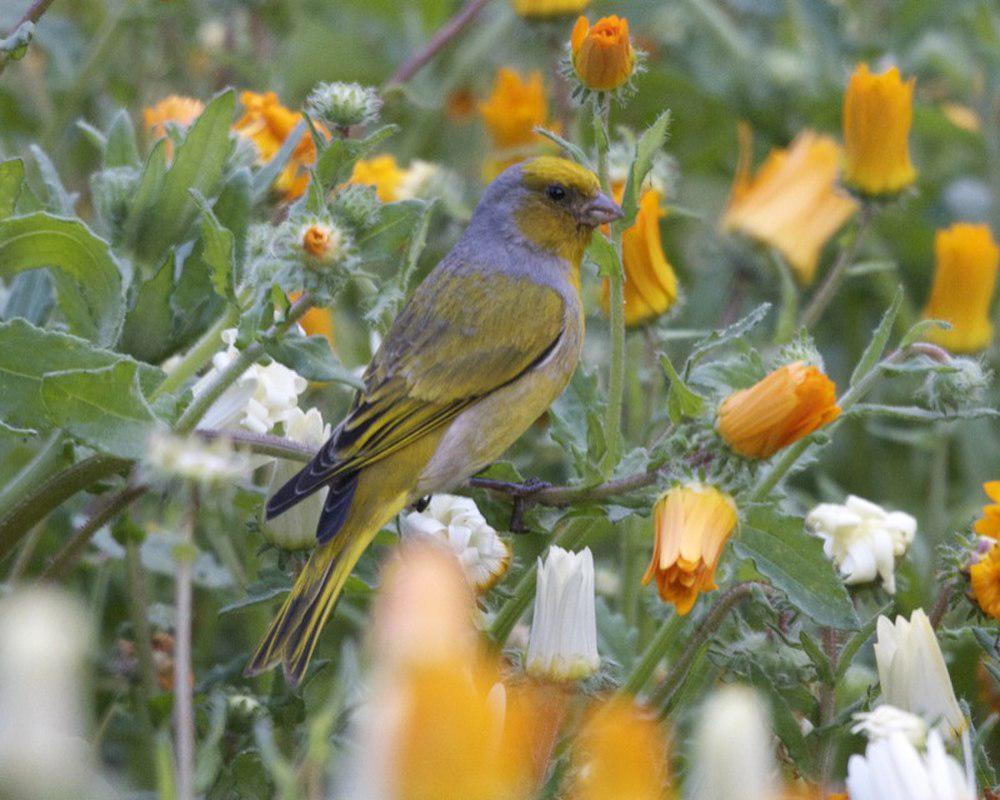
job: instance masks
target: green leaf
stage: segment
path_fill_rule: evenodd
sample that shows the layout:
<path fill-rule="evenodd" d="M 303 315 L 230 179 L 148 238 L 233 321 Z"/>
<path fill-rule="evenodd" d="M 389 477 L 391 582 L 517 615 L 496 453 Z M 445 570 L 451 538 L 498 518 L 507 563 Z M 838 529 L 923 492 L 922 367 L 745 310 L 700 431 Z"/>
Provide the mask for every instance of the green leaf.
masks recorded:
<path fill-rule="evenodd" d="M 130 115 L 122 108 L 117 113 L 113 119 L 108 131 L 105 144 L 103 164 L 105 168 L 125 166 L 139 166 L 140 159 L 134 127 Z"/>
<path fill-rule="evenodd" d="M 678 424 L 685 417 L 696 417 L 702 412 L 705 400 L 687 386 L 677 373 L 673 365 L 665 353 L 660 353 L 659 357 L 661 365 L 670 382 L 670 387 L 668 395 L 668 412 L 671 422 Z"/>
<path fill-rule="evenodd" d="M 622 208 L 625 216 L 615 224 L 623 230 L 633 224 L 637 213 L 642 185 L 653 166 L 655 156 L 666 143 L 670 121 L 670 110 L 661 113 L 653 123 L 643 132 L 636 146 L 636 154 L 630 169 L 623 196 Z"/>
<path fill-rule="evenodd" d="M 540 127 L 535 127 L 534 132 L 548 139 L 561 148 L 575 162 L 593 170 L 593 164 L 585 152 L 578 146 L 554 132 L 550 130 Z"/>
<path fill-rule="evenodd" d="M 9 292 L 0 318 L 7 320 L 19 317 L 40 326 L 47 320 L 53 305 L 53 286 L 49 273 L 41 268 L 17 274 L 9 285 Z"/>
<path fill-rule="evenodd" d="M 621 266 L 618 255 L 611 241 L 599 232 L 595 232 L 585 254 L 597 266 L 599 277 L 610 278 L 620 270 Z"/>
<path fill-rule="evenodd" d="M 151 279 L 141 282 L 137 289 L 133 306 L 127 314 L 122 333 L 121 350 L 141 360 L 153 363 L 161 360 L 171 351 L 174 322 L 174 315 L 169 301 L 174 290 L 174 260 L 172 252 L 167 254 L 160 268 Z"/>
<path fill-rule="evenodd" d="M 235 172 L 227 181 L 213 207 L 213 212 L 220 225 L 232 232 L 234 239 L 234 266 L 238 267 L 245 259 L 247 232 L 249 227 L 253 202 L 252 195 L 252 177 L 248 169 L 244 168 Z"/>
<path fill-rule="evenodd" d="M 943 420 L 965 420 L 989 417 L 993 418 L 1000 417 L 1000 410 L 988 407 L 948 410 L 935 410 L 914 406 L 896 406 L 880 404 L 858 404 L 849 409 L 844 416 L 855 416 L 886 417 L 901 420 L 917 422 L 933 422 Z"/>
<path fill-rule="evenodd" d="M 805 630 L 801 630 L 799 638 L 802 648 L 816 669 L 817 675 L 822 682 L 829 685 L 833 683 L 833 675 L 830 668 L 830 662 L 827 656 Z"/>
<path fill-rule="evenodd" d="M 749 676 L 753 685 L 767 695 L 770 702 L 774 730 L 799 770 L 807 775 L 813 770 L 812 753 L 803 733 L 798 719 L 793 712 L 782 691 L 773 682 L 766 671 L 759 664 L 751 663 Z"/>
<path fill-rule="evenodd" d="M 780 516 L 772 509 L 760 507 L 751 510 L 738 538 L 734 540 L 734 548 L 740 556 L 752 559 L 759 572 L 768 578 L 773 585 L 787 595 L 791 603 L 819 624 L 838 629 L 856 629 L 859 623 L 851 601 L 829 558 L 824 553 L 820 540 L 805 533 L 802 519 Z"/>
<path fill-rule="evenodd" d="M 894 602 L 890 602 L 873 615 L 851 638 L 844 646 L 839 655 L 836 672 L 834 678 L 837 684 L 843 679 L 852 663 L 855 656 L 864 644 L 874 635 L 879 617 L 883 615 L 890 616 Z"/>
<path fill-rule="evenodd" d="M 917 322 L 910 328 L 900 341 L 899 348 L 903 349 L 923 339 L 928 331 L 933 329 L 950 330 L 953 326 L 949 322 L 942 320 L 937 320 L 925 319 Z"/>
<path fill-rule="evenodd" d="M 603 430 L 604 399 L 599 391 L 596 372 L 581 365 L 575 372 L 567 388 L 550 408 L 550 436 L 569 455 L 577 474 L 586 482 L 599 482 L 603 477 L 598 465 L 606 449 Z"/>
<path fill-rule="evenodd" d="M 689 378 L 691 370 L 696 363 L 709 353 L 731 342 L 742 339 L 766 317 L 771 308 L 771 304 L 765 303 L 758 306 L 741 319 L 722 330 L 713 331 L 709 336 L 694 345 L 685 366 L 684 378 Z"/>
<path fill-rule="evenodd" d="M 130 361 L 120 361 L 99 369 L 74 369 L 46 374 L 42 380 L 41 394 L 48 415 L 53 423 L 96 450 L 118 457 L 137 460 L 145 454 L 149 437 L 158 421 L 143 395 L 140 383 L 140 364 Z"/>
<path fill-rule="evenodd" d="M 322 336 L 290 336 L 266 346 L 267 353 L 278 362 L 294 370 L 304 378 L 313 381 L 342 383 L 357 389 L 363 388 L 363 382 L 349 370 L 340 363 L 326 338 Z"/>
<path fill-rule="evenodd" d="M 36 145 L 31 145 L 29 149 L 36 163 L 47 193 L 46 202 L 46 208 L 54 214 L 62 216 L 73 216 L 75 212 L 75 206 L 78 195 L 70 193 L 66 190 L 52 162 L 44 151 Z"/>
<path fill-rule="evenodd" d="M 237 600 L 223 606 L 219 611 L 220 615 L 257 606 L 285 596 L 291 590 L 292 582 L 285 573 L 274 572 L 263 576 L 246 588 L 246 594 Z"/>
<path fill-rule="evenodd" d="M 365 266 L 386 263 L 396 264 L 403 257 L 415 226 L 419 223 L 421 216 L 426 210 L 426 204 L 418 200 L 407 200 L 386 205 L 382 207 L 378 223 L 362 235 L 357 242 L 361 261 Z"/>
<path fill-rule="evenodd" d="M 315 174 L 324 189 L 329 189 L 348 179 L 355 163 L 372 152 L 386 139 L 400 129 L 398 125 L 386 125 L 377 129 L 363 139 L 358 140 L 334 138 L 317 159 L 315 167 Z"/>
<path fill-rule="evenodd" d="M 23 185 L 24 175 L 24 165 L 20 159 L 11 159 L 0 163 L 0 221 L 13 214 Z"/>
<path fill-rule="evenodd" d="M 107 242 L 99 238 L 80 221 L 57 218 L 42 211 L 27 216 L 11 217 L 0 222 L 0 276 L 9 278 L 21 271 L 44 267 L 52 268 L 62 279 L 57 281 L 57 292 L 59 304 L 71 332 L 89 339 L 100 345 L 112 345 L 117 339 L 124 316 L 123 282 L 119 268 Z"/>
<path fill-rule="evenodd" d="M 161 190 L 167 169 L 167 139 L 161 138 L 154 146 L 147 159 L 131 202 L 131 210 L 125 228 L 125 238 L 134 246 L 143 228 L 154 222 L 151 218 L 155 202 Z"/>
<path fill-rule="evenodd" d="M 180 239 L 195 217 L 197 208 L 192 189 L 208 198 L 215 194 L 232 146 L 230 138 L 230 127 L 234 112 L 235 98 L 233 90 L 226 90 L 212 100 L 188 131 L 183 142 L 176 149 L 173 162 L 167 171 L 151 209 L 151 218 L 139 241 L 139 250 L 144 258 L 156 261 L 166 248 Z"/>
<path fill-rule="evenodd" d="M 869 373 L 881 359 L 890 338 L 896 318 L 902 305 L 904 295 L 903 288 L 899 286 L 889 307 L 883 315 L 869 343 L 857 364 L 851 376 L 849 385 L 852 387 Z"/>
<path fill-rule="evenodd" d="M 202 258 L 209 267 L 212 285 L 217 294 L 231 302 L 233 305 L 237 305 L 234 288 L 233 265 L 235 240 L 232 232 L 222 226 L 211 210 L 206 205 L 203 209 L 202 224 Z"/>

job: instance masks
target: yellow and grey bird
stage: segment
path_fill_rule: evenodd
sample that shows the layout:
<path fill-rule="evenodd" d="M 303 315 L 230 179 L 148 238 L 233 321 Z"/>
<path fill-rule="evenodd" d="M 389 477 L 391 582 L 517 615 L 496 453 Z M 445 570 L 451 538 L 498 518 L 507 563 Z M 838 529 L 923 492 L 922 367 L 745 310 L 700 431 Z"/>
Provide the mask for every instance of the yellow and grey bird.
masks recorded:
<path fill-rule="evenodd" d="M 508 168 L 487 187 L 466 230 L 454 247 L 425 278 L 398 316 L 365 373 L 363 386 L 347 415 L 311 462 L 268 500 L 267 515 L 271 519 L 325 486 L 329 489 L 317 530 L 317 545 L 246 670 L 252 675 L 282 663 L 289 683 L 297 684 L 304 674 L 323 628 L 353 567 L 377 532 L 409 503 L 457 485 L 493 462 L 543 413 L 566 386 L 578 362 L 584 335 L 584 320 L 580 289 L 580 263 L 594 228 L 621 217 L 623 211 L 602 191 L 594 173 L 563 158 L 541 157 Z"/>

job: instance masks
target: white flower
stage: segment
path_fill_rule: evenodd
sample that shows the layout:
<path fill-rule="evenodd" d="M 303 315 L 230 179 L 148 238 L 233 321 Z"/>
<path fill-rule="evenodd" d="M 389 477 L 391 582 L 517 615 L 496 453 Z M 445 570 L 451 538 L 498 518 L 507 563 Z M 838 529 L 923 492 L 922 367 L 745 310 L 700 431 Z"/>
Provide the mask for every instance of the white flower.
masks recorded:
<path fill-rule="evenodd" d="M 869 712 L 855 713 L 852 718 L 857 722 L 851 729 L 852 733 L 862 733 L 871 741 L 888 738 L 896 734 L 901 734 L 915 746 L 922 747 L 926 741 L 928 730 L 923 718 L 889 704 L 883 704 Z"/>
<path fill-rule="evenodd" d="M 747 687 L 733 685 L 719 689 L 705 702 L 695 731 L 692 780 L 694 800 L 771 800 L 782 796 L 777 767 L 772 750 L 772 735 L 766 706 L 756 693 Z"/>
<path fill-rule="evenodd" d="M 0 795 L 6 798 L 61 798 L 91 796 L 86 785 L 93 780 L 91 752 L 87 739 L 87 714 L 84 702 L 83 673 L 91 625 L 79 604 L 56 589 L 38 587 L 15 592 L 0 602 L 0 788 Z"/>
<path fill-rule="evenodd" d="M 315 544 L 316 529 L 328 491 L 323 489 L 303 500 L 274 519 L 267 522 L 262 529 L 263 536 L 268 542 L 287 550 L 305 549 Z M 317 408 L 310 408 L 307 413 L 296 407 L 284 424 L 284 434 L 286 438 L 318 450 L 330 436 L 330 425 L 325 425 L 321 414 Z M 275 491 L 296 475 L 302 467 L 300 463 L 284 459 L 277 459 L 269 490 Z"/>
<path fill-rule="evenodd" d="M 287 421 L 297 407 L 298 397 L 307 388 L 307 381 L 294 371 L 276 362 L 265 365 L 252 364 L 210 407 L 198 425 L 199 430 L 230 430 L 240 428 L 259 434 L 267 434 L 276 424 Z M 213 356 L 211 369 L 191 387 L 195 398 L 204 393 L 215 377 L 238 357 L 240 352 L 234 345 L 237 334 L 236 329 L 226 329 L 221 336 L 227 347 Z"/>
<path fill-rule="evenodd" d="M 233 483 L 248 475 L 251 471 L 251 464 L 246 456 L 233 450 L 230 442 L 222 437 L 208 443 L 197 435 L 179 436 L 164 432 L 158 432 L 150 436 L 144 463 L 154 474 L 167 480 L 178 479 L 206 485 L 224 485 Z"/>
<path fill-rule="evenodd" d="M 969 785 L 960 765 L 947 754 L 939 732 L 935 730 L 928 735 L 926 754 L 921 754 L 903 733 L 895 733 L 884 739 L 869 742 L 864 756 L 852 755 L 848 763 L 847 789 L 850 800 L 975 800 L 975 792 Z"/>
<path fill-rule="evenodd" d="M 824 540 L 824 551 L 835 563 L 847 584 L 858 584 L 874 581 L 879 575 L 887 592 L 894 594 L 896 590 L 894 572 L 895 560 L 903 555 L 915 537 L 917 522 L 911 515 L 901 512 L 888 512 L 874 503 L 850 494 L 844 504 L 819 504 L 806 516 L 806 525 Z"/>
<path fill-rule="evenodd" d="M 877 639 L 874 648 L 883 698 L 886 703 L 922 716 L 930 725 L 942 724 L 948 734 L 957 735 L 966 729 L 967 724 L 956 698 L 941 649 L 925 612 L 920 609 L 914 611 L 909 621 L 899 615 L 894 624 L 881 615 L 877 622 Z"/>
<path fill-rule="evenodd" d="M 504 575 L 510 563 L 511 553 L 507 545 L 487 523 L 473 500 L 465 497 L 445 494 L 434 495 L 423 512 L 413 512 L 402 516 L 400 522 L 402 534 L 406 536 L 429 536 L 447 545 L 457 556 L 469 581 L 480 592 L 486 591 Z"/>
<path fill-rule="evenodd" d="M 551 546 L 544 563 L 538 558 L 537 581 L 533 616 L 525 667 L 530 675 L 558 680 L 575 680 L 587 677 L 601 666 L 596 643 L 596 624 L 593 557 L 588 547 L 576 554 L 555 546 Z"/>

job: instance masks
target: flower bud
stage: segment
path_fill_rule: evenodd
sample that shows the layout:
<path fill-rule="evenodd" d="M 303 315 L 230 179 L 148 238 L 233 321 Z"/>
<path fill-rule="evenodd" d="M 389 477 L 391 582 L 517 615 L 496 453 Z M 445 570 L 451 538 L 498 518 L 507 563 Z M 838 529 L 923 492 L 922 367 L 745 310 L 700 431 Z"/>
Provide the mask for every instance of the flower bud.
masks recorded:
<path fill-rule="evenodd" d="M 331 224 L 320 222 L 313 222 L 300 226 L 300 238 L 301 248 L 309 258 L 311 264 L 326 264 L 336 261 L 342 255 L 344 243 L 344 236 L 338 228 Z"/>
<path fill-rule="evenodd" d="M 381 213 L 381 206 L 374 186 L 355 183 L 350 183 L 339 187 L 332 203 L 331 210 L 353 228 L 360 231 L 364 231 L 374 226 L 379 220 Z"/>
<path fill-rule="evenodd" d="M 635 69 L 636 57 L 629 34 L 629 28 L 627 19 L 613 15 L 600 19 L 592 28 L 585 16 L 580 16 L 573 29 L 570 42 L 572 67 L 577 77 L 585 88 L 596 92 L 612 91 L 624 85 L 632 75 Z"/>
<path fill-rule="evenodd" d="M 331 128 L 346 129 L 356 125 L 370 124 L 377 120 L 383 103 L 375 88 L 362 86 L 356 83 L 320 83 L 308 96 L 306 103 L 312 114 Z"/>
<path fill-rule="evenodd" d="M 852 75 L 844 98 L 843 127 L 845 146 L 845 164 L 843 178 L 846 185 L 866 196 L 886 196 L 895 194 L 913 183 L 917 174 L 910 160 L 908 138 L 912 116 L 913 77 L 904 83 L 897 68 L 893 67 L 881 75 L 871 75 L 867 64 L 860 64 Z"/>
<path fill-rule="evenodd" d="M 972 358 L 952 358 L 945 369 L 930 370 L 922 390 L 932 408 L 945 412 L 974 407 L 981 404 L 986 390 L 989 386 L 993 376 L 991 371 L 985 369 L 979 360 Z"/>

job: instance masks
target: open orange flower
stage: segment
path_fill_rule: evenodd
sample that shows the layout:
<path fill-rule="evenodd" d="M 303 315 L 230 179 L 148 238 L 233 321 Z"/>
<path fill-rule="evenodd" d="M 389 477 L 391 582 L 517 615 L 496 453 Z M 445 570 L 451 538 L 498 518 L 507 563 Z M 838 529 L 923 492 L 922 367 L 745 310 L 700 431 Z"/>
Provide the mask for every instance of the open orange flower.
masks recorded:
<path fill-rule="evenodd" d="M 199 99 L 176 95 L 169 95 L 151 107 L 145 108 L 143 112 L 144 128 L 151 139 L 156 140 L 167 136 L 167 126 L 170 122 L 180 127 L 187 127 L 196 120 L 204 110 L 204 105 Z M 172 155 L 173 144 L 168 140 L 166 147 L 168 156 Z"/>
<path fill-rule="evenodd" d="M 973 596 L 984 613 L 1000 621 L 1000 544 L 995 544 L 988 553 L 970 567 L 970 579 Z"/>
<path fill-rule="evenodd" d="M 245 110 L 243 116 L 234 124 L 234 130 L 240 135 L 252 141 L 256 146 L 260 163 L 265 163 L 273 157 L 302 120 L 303 116 L 282 106 L 274 92 L 263 94 L 247 91 L 240 94 L 240 101 Z M 275 181 L 274 188 L 288 200 L 295 199 L 304 193 L 309 181 L 308 168 L 314 164 L 316 157 L 316 147 L 311 135 L 307 130 L 299 140 L 289 162 Z"/>
<path fill-rule="evenodd" d="M 914 182 L 917 173 L 910 160 L 908 139 L 912 118 L 913 77 L 904 83 L 896 66 L 879 75 L 872 75 L 867 64 L 860 64 L 852 75 L 844 98 L 843 127 L 846 154 L 843 178 L 847 185 L 865 195 L 882 196 L 895 194 Z"/>
<path fill-rule="evenodd" d="M 612 15 L 601 19 L 591 27 L 586 17 L 579 16 L 571 35 L 571 60 L 574 71 L 583 86 L 594 91 L 613 91 L 627 82 L 635 69 L 636 56 L 629 34 L 629 28 L 627 19 Z"/>
<path fill-rule="evenodd" d="M 836 402 L 835 384 L 817 368 L 798 361 L 780 367 L 749 388 L 735 392 L 725 399 L 719 408 L 717 427 L 719 434 L 733 451 L 748 458 L 766 458 L 835 420 L 842 413 Z"/>
<path fill-rule="evenodd" d="M 648 188 L 641 196 L 635 223 L 622 233 L 622 257 L 625 275 L 624 291 L 626 324 L 630 326 L 644 323 L 667 311 L 676 302 L 678 290 L 676 274 L 664 254 L 660 232 L 660 218 L 666 214 L 661 208 L 659 192 Z M 605 281 L 602 298 L 604 308 L 607 313 L 610 294 L 609 282 Z M 624 187 L 615 190 L 616 200 L 620 202 Z"/>
<path fill-rule="evenodd" d="M 538 138 L 533 128 L 545 125 L 548 113 L 548 105 L 540 71 L 533 71 L 523 78 L 514 70 L 505 67 L 498 70 L 489 98 L 479 104 L 479 111 L 495 148 L 502 150 L 520 147 L 535 143 Z"/>
<path fill-rule="evenodd" d="M 808 131 L 799 134 L 787 149 L 774 149 L 755 175 L 751 176 L 751 135 L 748 127 L 740 126 L 740 155 L 729 203 L 722 219 L 722 230 L 736 231 L 778 251 L 788 262 L 802 284 L 813 281 L 822 250 L 826 243 L 858 209 L 857 203 L 837 189 L 837 180 L 842 151 L 833 139 Z"/>
<path fill-rule="evenodd" d="M 995 287 L 1000 254 L 1000 249 L 993 239 L 988 226 L 959 223 L 936 233 L 935 242 L 936 267 L 930 294 L 923 315 L 926 319 L 941 319 L 952 324 L 951 330 L 933 329 L 925 334 L 929 340 L 956 353 L 968 353 L 982 350 L 989 346 L 993 337 L 993 326 L 990 316 L 990 308 Z"/>
<path fill-rule="evenodd" d="M 655 577 L 661 599 L 674 604 L 679 615 L 685 615 L 692 609 L 699 594 L 717 588 L 714 580 L 716 567 L 724 545 L 738 524 L 736 506 L 728 495 L 711 486 L 697 483 L 689 483 L 669 490 L 660 497 L 653 510 L 654 548 L 651 562 L 642 580 L 645 586 Z"/>
<path fill-rule="evenodd" d="M 986 504 L 983 508 L 982 516 L 974 525 L 975 532 L 981 535 L 1000 540 L 1000 480 L 983 483 L 983 488 L 992 503 Z"/>

